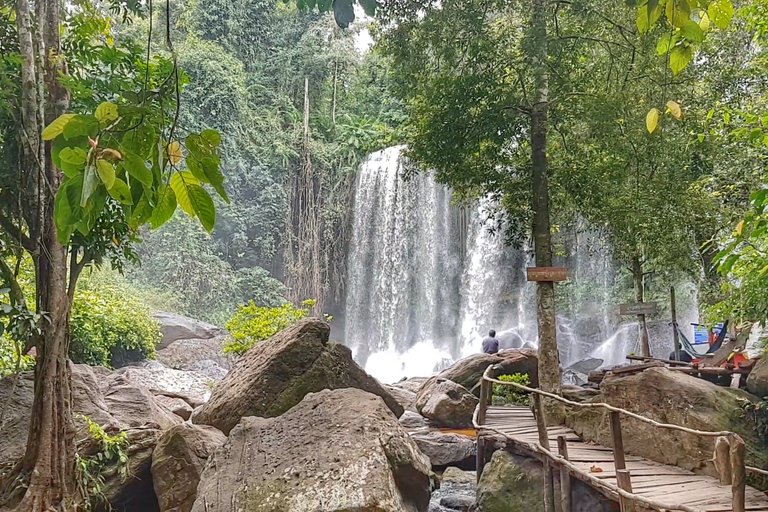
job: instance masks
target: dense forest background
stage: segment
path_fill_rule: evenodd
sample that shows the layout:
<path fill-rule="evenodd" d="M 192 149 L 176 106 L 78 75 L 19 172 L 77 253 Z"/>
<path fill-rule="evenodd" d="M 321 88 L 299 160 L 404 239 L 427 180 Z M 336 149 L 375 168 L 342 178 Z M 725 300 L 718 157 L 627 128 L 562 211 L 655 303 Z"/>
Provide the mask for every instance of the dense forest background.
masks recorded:
<path fill-rule="evenodd" d="M 343 295 L 348 217 L 355 170 L 366 153 L 392 143 L 404 116 L 401 104 L 388 93 L 389 71 L 386 60 L 358 45 L 357 30 L 341 30 L 329 15 L 297 12 L 295 6 L 272 1 L 182 0 L 173 3 L 173 33 L 181 67 L 190 78 L 182 93 L 182 125 L 195 129 L 214 128 L 223 135 L 223 171 L 231 203 L 217 202 L 218 219 L 211 237 L 180 212 L 166 227 L 145 234 L 139 254 L 141 265 L 127 270 L 126 280 L 146 297 L 150 306 L 182 313 L 223 326 L 237 306 L 252 300 L 259 306 L 277 306 L 286 300 L 327 299 L 316 306 L 319 312 L 338 313 Z M 148 19 L 128 26 L 120 36 L 138 40 L 147 30 Z M 304 127 L 304 101 L 308 101 L 308 137 Z M 160 47 L 163 31 L 158 29 L 155 43 Z M 317 255 L 311 251 L 316 243 L 322 248 Z M 161 29 L 166 20 L 155 21 Z"/>

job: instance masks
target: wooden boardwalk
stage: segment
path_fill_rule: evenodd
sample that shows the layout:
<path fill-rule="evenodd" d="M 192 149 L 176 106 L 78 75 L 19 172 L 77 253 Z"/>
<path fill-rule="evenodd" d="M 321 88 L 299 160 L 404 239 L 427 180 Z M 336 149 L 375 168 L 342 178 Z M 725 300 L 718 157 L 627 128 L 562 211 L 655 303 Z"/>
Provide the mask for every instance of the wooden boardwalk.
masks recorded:
<path fill-rule="evenodd" d="M 671 505 L 683 505 L 702 512 L 732 512 L 732 491 L 730 485 L 721 485 L 718 479 L 693 473 L 675 466 L 664 465 L 638 457 L 626 455 L 626 467 L 631 475 L 632 492 L 643 497 L 669 504 L 668 510 L 676 510 Z M 478 436 L 495 433 L 504 435 L 515 451 L 521 454 L 541 458 L 540 454 L 530 449 L 530 445 L 538 445 L 539 441 L 536 421 L 530 407 L 488 407 L 483 429 L 478 432 Z M 617 485 L 613 449 L 583 442 L 571 429 L 563 426 L 548 428 L 548 434 L 553 451 L 557 453 L 557 436 L 565 436 L 568 452 L 568 460 L 586 474 Z M 762 492 L 747 486 L 745 510 L 752 512 L 768 512 L 768 497 Z M 600 492 L 615 501 L 619 501 L 619 495 L 604 488 L 598 488 Z M 591 484 L 575 471 L 571 476 Z"/>

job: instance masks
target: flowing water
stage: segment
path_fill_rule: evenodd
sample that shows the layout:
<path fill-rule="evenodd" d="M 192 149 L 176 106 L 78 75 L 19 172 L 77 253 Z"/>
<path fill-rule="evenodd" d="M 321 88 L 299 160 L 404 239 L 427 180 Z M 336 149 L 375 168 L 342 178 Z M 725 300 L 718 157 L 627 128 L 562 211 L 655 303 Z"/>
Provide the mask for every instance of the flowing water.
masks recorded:
<path fill-rule="evenodd" d="M 357 361 L 373 376 L 387 383 L 404 377 L 427 376 L 480 349 L 480 341 L 490 328 L 496 330 L 502 349 L 537 345 L 535 285 L 526 281 L 525 269 L 534 263 L 528 246 L 516 250 L 504 245 L 492 200 L 483 198 L 472 212 L 463 211 L 451 204 L 451 191 L 424 172 L 410 176 L 401 155 L 402 147 L 393 147 L 371 154 L 359 169 L 353 208 L 353 227 L 348 258 L 344 343 L 351 348 Z M 621 323 L 612 294 L 616 277 L 610 247 L 603 237 L 580 221 L 560 235 L 560 243 L 567 248 L 556 263 L 570 268 L 572 280 L 558 289 L 566 291 L 571 304 L 558 314 L 558 342 L 564 367 L 590 357 L 604 360 L 604 365 L 624 363 L 626 353 L 636 351 L 637 331 L 636 323 Z M 695 307 L 684 309 L 681 326 L 698 315 Z M 654 350 L 654 355 L 668 355 L 666 338 Z"/>

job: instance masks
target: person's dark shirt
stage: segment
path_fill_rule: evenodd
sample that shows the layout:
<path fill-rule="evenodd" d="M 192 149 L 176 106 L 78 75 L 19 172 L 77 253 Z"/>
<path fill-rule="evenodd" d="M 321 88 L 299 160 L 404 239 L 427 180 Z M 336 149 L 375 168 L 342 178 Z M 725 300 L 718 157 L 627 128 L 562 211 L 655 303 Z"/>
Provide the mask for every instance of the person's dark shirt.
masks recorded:
<path fill-rule="evenodd" d="M 499 344 L 497 339 L 492 337 L 486 337 L 482 342 L 482 349 L 483 353 L 494 354 L 498 352 L 499 348 Z"/>

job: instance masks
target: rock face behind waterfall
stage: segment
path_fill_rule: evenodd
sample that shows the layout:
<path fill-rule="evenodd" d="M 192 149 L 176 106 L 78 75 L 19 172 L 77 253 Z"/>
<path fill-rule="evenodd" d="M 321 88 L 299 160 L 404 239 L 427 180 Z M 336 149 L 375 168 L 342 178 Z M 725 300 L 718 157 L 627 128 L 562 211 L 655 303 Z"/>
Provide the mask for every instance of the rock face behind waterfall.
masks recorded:
<path fill-rule="evenodd" d="M 227 376 L 216 387 L 209 401 L 192 414 L 192 423 L 212 425 L 227 434 L 245 416 L 257 416 L 266 418 L 278 416 L 297 404 L 309 393 L 325 389 L 358 388 L 380 396 L 398 418 L 404 410 L 381 385 L 361 369 L 353 360 L 349 349 L 341 345 L 328 342 L 330 329 L 327 323 L 317 319 L 306 319 L 262 342 L 258 343 L 241 358 Z"/>
<path fill-rule="evenodd" d="M 247 416 L 232 430 L 225 445 L 212 456 L 202 475 L 193 512 L 342 512 L 359 511 L 392 512 L 425 512 L 430 498 L 430 465 L 381 399 L 360 389 L 347 388 L 308 394 L 300 403 L 279 417 L 267 419 Z"/>
<path fill-rule="evenodd" d="M 660 422 L 681 425 L 694 429 L 709 431 L 731 430 L 743 437 L 748 447 L 748 464 L 764 468 L 766 457 L 753 422 L 746 417 L 742 408 L 744 404 L 756 399 L 743 391 L 720 387 L 703 380 L 664 368 L 651 368 L 637 374 L 628 376 L 609 376 L 600 384 L 600 394 L 591 401 L 604 402 L 642 415 Z M 701 470 L 715 477 L 711 461 L 715 440 L 681 432 L 657 428 L 631 418 L 622 417 L 623 445 L 628 453 L 691 470 Z M 606 411 L 592 409 L 571 410 L 565 422 L 587 441 L 594 441 L 607 446 L 611 446 L 610 422 Z"/>

